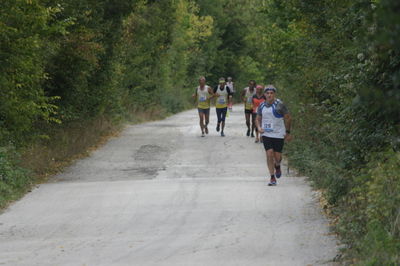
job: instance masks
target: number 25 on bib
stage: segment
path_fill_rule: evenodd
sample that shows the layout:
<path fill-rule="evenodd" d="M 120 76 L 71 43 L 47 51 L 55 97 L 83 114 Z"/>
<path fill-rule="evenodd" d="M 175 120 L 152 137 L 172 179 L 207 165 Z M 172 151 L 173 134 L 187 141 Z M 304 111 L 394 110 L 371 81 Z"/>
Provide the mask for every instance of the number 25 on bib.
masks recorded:
<path fill-rule="evenodd" d="M 265 123 L 264 126 L 264 131 L 267 132 L 272 132 L 273 130 L 273 124 L 269 122 L 267 123 Z"/>

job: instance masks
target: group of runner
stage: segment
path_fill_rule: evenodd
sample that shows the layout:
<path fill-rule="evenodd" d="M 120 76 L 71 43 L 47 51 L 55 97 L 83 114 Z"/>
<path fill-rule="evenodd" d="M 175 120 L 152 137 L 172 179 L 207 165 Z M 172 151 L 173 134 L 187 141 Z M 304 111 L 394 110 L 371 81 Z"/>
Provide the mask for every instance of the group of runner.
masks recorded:
<path fill-rule="evenodd" d="M 276 98 L 277 89 L 272 85 L 265 86 L 256 84 L 256 81 L 250 80 L 247 87 L 241 92 L 241 96 L 244 103 L 245 114 L 245 118 L 247 129 L 246 135 L 249 137 L 255 137 L 255 143 L 262 142 L 266 151 L 267 165 L 270 175 L 269 187 L 277 185 L 277 178 L 280 178 L 282 174 L 281 169 L 282 153 L 285 140 L 290 141 L 292 137 L 290 133 L 291 125 L 291 116 L 286 106 L 281 100 Z M 217 125 L 216 130 L 224 137 L 225 120 L 228 109 L 232 110 L 232 101 L 234 90 L 232 79 L 228 77 L 228 83 L 226 83 L 225 78 L 220 78 L 218 85 L 213 88 L 207 85 L 205 77 L 200 77 L 198 86 L 193 96 L 197 101 L 197 106 L 199 115 L 201 134 L 202 137 L 209 133 L 208 126 L 211 103 L 211 99 L 216 98 L 215 103 L 217 118 Z"/>
<path fill-rule="evenodd" d="M 261 85 L 256 85 L 256 82 L 254 80 L 250 80 L 248 86 L 249 87 L 244 88 L 241 94 L 241 97 L 244 103 L 245 114 L 245 118 L 247 129 L 246 136 L 256 137 L 255 141 L 256 143 L 260 142 L 259 131 L 257 130 L 256 123 L 257 110 L 260 104 L 265 101 L 264 91 L 264 87 Z M 253 134 L 255 130 L 255 135 Z"/>
<path fill-rule="evenodd" d="M 210 86 L 206 85 L 206 81 L 205 77 L 200 77 L 199 81 L 199 85 L 193 95 L 194 98 L 197 99 L 197 104 L 200 122 L 201 136 L 203 137 L 209 133 L 208 127 L 209 121 L 209 117 L 211 102 L 212 97 L 217 99 L 215 103 L 217 118 L 217 124 L 216 131 L 221 133 L 221 138 L 225 136 L 224 132 L 226 115 L 227 115 L 228 105 L 231 111 L 232 106 L 232 102 L 233 90 L 226 83 L 225 78 L 219 78 L 219 84 L 212 89 Z"/>

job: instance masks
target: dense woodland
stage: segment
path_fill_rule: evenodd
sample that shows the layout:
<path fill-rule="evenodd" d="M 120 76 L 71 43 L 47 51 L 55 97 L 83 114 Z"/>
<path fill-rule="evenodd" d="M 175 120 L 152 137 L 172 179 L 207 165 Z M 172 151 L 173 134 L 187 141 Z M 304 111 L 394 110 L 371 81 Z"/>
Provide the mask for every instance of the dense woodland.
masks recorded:
<path fill-rule="evenodd" d="M 91 137 L 92 132 L 106 132 L 124 122 L 134 120 L 143 113 L 152 115 L 146 119 L 158 118 L 192 107 L 191 96 L 200 75 L 205 75 L 211 85 L 221 76 L 232 76 L 239 89 L 251 78 L 260 83 L 274 83 L 279 91 L 279 96 L 287 103 L 294 118 L 294 141 L 287 145 L 286 152 L 291 166 L 311 177 L 313 184 L 324 192 L 334 219 L 335 227 L 345 245 L 343 260 L 364 265 L 398 265 L 400 259 L 400 2 L 396 0 L 171 0 L 1 0 L 0 11 L 0 201 L 1 206 L 20 195 L 36 182 L 38 174 L 47 171 L 44 166 L 60 162 L 83 151 L 102 136 Z"/>

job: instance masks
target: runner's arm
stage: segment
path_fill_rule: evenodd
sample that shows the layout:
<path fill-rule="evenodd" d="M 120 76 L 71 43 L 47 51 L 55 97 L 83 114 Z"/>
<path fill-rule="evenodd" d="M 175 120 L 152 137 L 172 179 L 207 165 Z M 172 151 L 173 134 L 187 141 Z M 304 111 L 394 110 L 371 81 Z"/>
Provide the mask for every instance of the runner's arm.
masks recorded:
<path fill-rule="evenodd" d="M 291 126 L 291 115 L 288 113 L 287 112 L 284 116 L 284 122 L 286 131 L 285 140 L 290 141 L 292 137 L 291 136 L 290 132 Z"/>
<path fill-rule="evenodd" d="M 194 94 L 192 95 L 194 104 L 196 104 L 197 100 L 197 89 L 196 87 Z"/>
<path fill-rule="evenodd" d="M 256 127 L 259 133 L 264 133 L 264 131 L 261 127 L 261 122 L 262 116 L 258 114 L 257 114 L 255 122 L 256 122 Z"/>
<path fill-rule="evenodd" d="M 262 126 L 262 113 L 261 104 L 257 109 L 256 123 L 256 126 L 259 133 L 264 133 L 264 131 L 261 126 Z"/>
<path fill-rule="evenodd" d="M 245 96 L 245 94 L 246 92 L 244 88 L 241 93 L 241 98 L 244 103 L 246 101 Z"/>
<path fill-rule="evenodd" d="M 282 102 L 280 102 L 277 106 L 277 112 L 283 115 L 284 123 L 286 131 L 285 140 L 290 141 L 292 137 L 291 137 L 290 133 L 291 125 L 291 116 L 288 109 L 284 103 Z"/>
<path fill-rule="evenodd" d="M 226 86 L 226 87 L 228 94 L 228 104 L 231 104 L 232 102 L 233 93 L 230 89 L 229 86 Z"/>
<path fill-rule="evenodd" d="M 214 93 L 212 94 L 216 97 L 220 96 L 219 95 L 217 92 L 218 86 L 215 86 L 213 90 Z"/>
<path fill-rule="evenodd" d="M 290 132 L 291 126 L 291 115 L 288 113 L 284 115 L 284 121 L 286 132 L 290 131 L 288 132 Z"/>
<path fill-rule="evenodd" d="M 208 98 L 211 99 L 216 96 L 215 95 L 215 94 L 211 87 L 208 87 L 208 92 L 211 96 Z"/>

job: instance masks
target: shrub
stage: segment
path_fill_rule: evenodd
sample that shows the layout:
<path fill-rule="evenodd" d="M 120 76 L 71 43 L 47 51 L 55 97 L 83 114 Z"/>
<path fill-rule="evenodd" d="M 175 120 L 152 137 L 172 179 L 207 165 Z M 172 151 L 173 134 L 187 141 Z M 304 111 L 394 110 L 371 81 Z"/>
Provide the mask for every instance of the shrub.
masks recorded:
<path fill-rule="evenodd" d="M 390 149 L 386 151 L 377 153 L 371 156 L 365 170 L 354 181 L 354 187 L 342 201 L 342 206 L 346 206 L 338 227 L 343 232 L 347 233 L 348 241 L 354 248 L 363 265 L 395 265 L 400 259 L 400 217 L 400 153 Z"/>
<path fill-rule="evenodd" d="M 30 185 L 32 181 L 27 171 L 17 166 L 17 159 L 16 154 L 14 150 L 9 148 L 0 147 L 0 209 L 4 207 L 8 202 L 22 195 Z"/>

